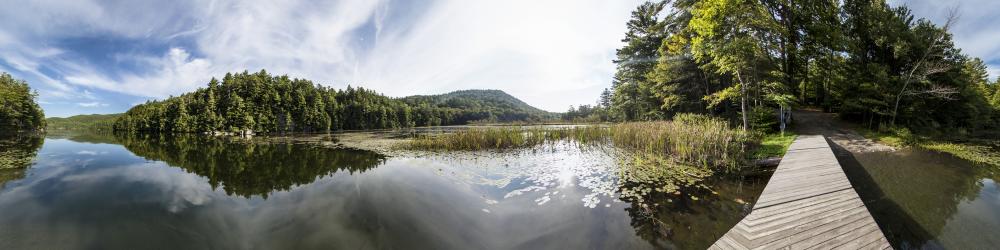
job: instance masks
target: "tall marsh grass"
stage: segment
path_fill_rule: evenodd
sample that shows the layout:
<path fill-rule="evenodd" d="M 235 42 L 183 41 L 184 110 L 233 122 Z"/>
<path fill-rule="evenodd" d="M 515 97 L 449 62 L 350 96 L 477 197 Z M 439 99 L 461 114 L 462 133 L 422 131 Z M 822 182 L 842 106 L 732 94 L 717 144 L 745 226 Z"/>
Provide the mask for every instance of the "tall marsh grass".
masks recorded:
<path fill-rule="evenodd" d="M 676 163 L 703 167 L 736 168 L 748 159 L 748 147 L 755 142 L 753 136 L 741 130 L 730 127 L 726 121 L 699 115 L 680 114 L 672 121 L 633 122 L 616 124 L 609 126 L 586 126 L 566 128 L 516 127 L 500 127 L 476 128 L 444 134 L 419 136 L 403 146 L 409 149 L 426 150 L 496 150 L 526 148 L 567 140 L 583 145 L 609 145 L 636 155 L 645 155 L 662 157 Z"/>
<path fill-rule="evenodd" d="M 546 128 L 536 127 L 504 126 L 506 127 L 497 127 L 473 128 L 453 132 L 433 135 L 419 135 L 404 146 L 405 148 L 423 150 L 445 150 L 454 151 L 467 150 L 471 151 L 482 150 L 498 150 L 528 148 L 569 139 L 575 142 L 589 144 L 594 144 L 607 138 L 607 127 Z"/>
<path fill-rule="evenodd" d="M 698 115 L 680 114 L 672 121 L 639 122 L 616 124 L 611 127 L 611 139 L 614 146 L 635 152 L 656 155 L 669 156 L 675 162 L 700 166 L 734 168 L 738 167 L 748 159 L 748 148 L 754 141 L 753 136 L 741 130 L 730 127 L 726 121 Z"/>

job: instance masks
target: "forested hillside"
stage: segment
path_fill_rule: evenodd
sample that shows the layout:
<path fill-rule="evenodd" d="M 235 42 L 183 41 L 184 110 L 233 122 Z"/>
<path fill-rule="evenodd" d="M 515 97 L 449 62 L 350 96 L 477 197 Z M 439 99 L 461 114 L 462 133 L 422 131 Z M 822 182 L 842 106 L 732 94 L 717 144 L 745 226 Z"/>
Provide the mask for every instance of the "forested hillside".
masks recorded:
<path fill-rule="evenodd" d="M 37 93 L 33 92 L 25 81 L 16 79 L 3 71 L 0 75 L 0 132 L 32 131 L 41 129 L 45 126 L 44 113 L 40 107 L 36 102 Z"/>
<path fill-rule="evenodd" d="M 98 114 L 78 115 L 64 118 L 58 117 L 46 118 L 46 128 L 49 130 L 80 130 L 103 131 L 109 131 L 111 130 L 116 119 L 123 114 Z"/>
<path fill-rule="evenodd" d="M 439 109 L 454 110 L 456 113 L 449 124 L 463 124 L 474 121 L 495 122 L 520 121 L 539 121 L 556 117 L 556 115 L 536 108 L 500 90 L 463 90 L 439 95 L 420 95 L 401 98 L 412 107 L 428 107 Z"/>
<path fill-rule="evenodd" d="M 321 86 L 304 79 L 292 79 L 285 76 L 273 76 L 264 71 L 254 73 L 228 74 L 220 81 L 213 78 L 205 88 L 161 101 L 152 101 L 133 107 L 115 122 L 114 129 L 126 131 L 188 132 L 242 131 L 251 130 L 258 133 L 289 132 L 309 132 L 339 130 L 384 129 L 405 127 L 461 124 L 481 120 L 506 122 L 511 121 L 527 121 L 539 119 L 546 113 L 525 104 L 501 91 L 469 90 L 434 96 L 416 96 L 399 99 L 387 97 L 368 89 L 351 87 L 341 90 Z"/>
<path fill-rule="evenodd" d="M 945 22 L 936 24 L 914 16 L 906 7 L 891 7 L 883 0 L 806 1 L 752 0 L 678 0 L 645 3 L 637 8 L 628 22 L 623 47 L 617 51 L 617 68 L 612 87 L 603 94 L 598 105 L 571 109 L 572 116 L 617 121 L 668 119 L 679 113 L 708 113 L 729 117 L 747 127 L 755 127 L 754 117 L 772 117 L 778 106 L 813 106 L 834 112 L 874 129 L 907 128 L 929 133 L 942 132 L 974 133 L 998 129 L 1000 101 L 997 83 L 988 81 L 986 67 L 982 60 L 967 55 L 954 45 L 949 29 L 957 21 L 954 14 Z"/>

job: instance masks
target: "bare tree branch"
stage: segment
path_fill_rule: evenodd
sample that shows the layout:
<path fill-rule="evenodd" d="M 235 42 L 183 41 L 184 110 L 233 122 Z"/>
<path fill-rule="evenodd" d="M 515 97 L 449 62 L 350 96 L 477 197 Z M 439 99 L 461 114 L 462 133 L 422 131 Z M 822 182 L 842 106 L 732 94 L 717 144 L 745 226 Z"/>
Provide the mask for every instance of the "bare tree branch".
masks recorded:
<path fill-rule="evenodd" d="M 903 96 L 925 93 L 927 91 L 910 91 L 909 88 L 911 83 L 915 82 L 926 81 L 928 76 L 949 70 L 950 66 L 937 60 L 928 62 L 932 57 L 937 57 L 944 58 L 944 53 L 945 45 L 943 42 L 947 36 L 949 28 L 956 22 L 959 16 L 957 6 L 950 9 L 945 23 L 940 33 L 931 42 L 922 56 L 914 65 L 907 74 L 903 76 L 903 86 L 898 94 L 896 95 L 895 102 L 892 112 L 892 118 L 890 124 L 894 126 L 898 111 L 899 104 Z M 948 92 L 941 89 L 935 90 L 927 94 L 936 93 L 941 94 L 941 91 Z M 944 97 L 951 98 L 951 94 L 943 95 Z M 930 90 L 934 90 L 933 86 Z"/>

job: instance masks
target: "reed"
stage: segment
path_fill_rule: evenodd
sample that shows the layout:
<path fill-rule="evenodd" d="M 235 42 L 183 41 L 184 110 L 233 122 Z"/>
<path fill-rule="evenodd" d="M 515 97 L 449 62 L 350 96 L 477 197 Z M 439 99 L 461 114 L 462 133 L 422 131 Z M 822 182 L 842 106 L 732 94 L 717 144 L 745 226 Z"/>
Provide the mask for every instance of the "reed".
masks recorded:
<path fill-rule="evenodd" d="M 612 144 L 616 147 L 639 153 L 655 155 L 669 156 L 675 163 L 711 167 L 736 168 L 745 163 L 748 158 L 748 149 L 755 141 L 754 137 L 742 130 L 731 128 L 726 121 L 698 115 L 680 114 L 673 122 L 662 121 L 625 123 L 613 125 L 610 131 Z"/>
<path fill-rule="evenodd" d="M 419 136 L 402 146 L 408 149 L 425 150 L 498 150 L 528 148 L 566 140 L 582 145 L 610 145 L 636 155 L 656 155 L 664 157 L 676 163 L 704 167 L 735 168 L 745 163 L 748 158 L 748 148 L 755 143 L 755 137 L 745 132 L 733 128 L 724 120 L 698 115 L 680 114 L 672 121 L 633 122 L 616 124 L 609 126 L 586 126 L 566 128 L 516 127 L 499 127 L 475 128 L 449 133 Z"/>
<path fill-rule="evenodd" d="M 475 128 L 448 133 L 420 135 L 403 145 L 406 149 L 455 151 L 466 150 L 474 151 L 481 150 L 498 150 L 528 148 L 569 139 L 579 143 L 594 144 L 607 138 L 607 127 L 601 127 L 547 128 L 513 126 L 509 127 L 497 127 Z"/>

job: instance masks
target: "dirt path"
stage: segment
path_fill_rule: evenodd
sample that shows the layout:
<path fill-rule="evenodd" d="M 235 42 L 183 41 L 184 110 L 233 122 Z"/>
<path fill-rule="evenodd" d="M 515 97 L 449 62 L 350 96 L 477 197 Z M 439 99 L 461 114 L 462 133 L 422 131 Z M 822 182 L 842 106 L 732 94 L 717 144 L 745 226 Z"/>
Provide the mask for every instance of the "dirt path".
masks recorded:
<path fill-rule="evenodd" d="M 793 112 L 794 125 L 792 130 L 803 135 L 823 135 L 847 150 L 853 152 L 895 151 L 895 148 L 874 141 L 863 137 L 852 129 L 856 126 L 840 120 L 834 114 L 811 110 L 798 110 Z"/>

